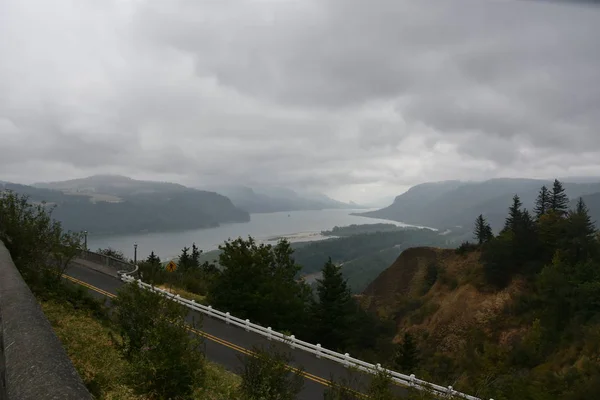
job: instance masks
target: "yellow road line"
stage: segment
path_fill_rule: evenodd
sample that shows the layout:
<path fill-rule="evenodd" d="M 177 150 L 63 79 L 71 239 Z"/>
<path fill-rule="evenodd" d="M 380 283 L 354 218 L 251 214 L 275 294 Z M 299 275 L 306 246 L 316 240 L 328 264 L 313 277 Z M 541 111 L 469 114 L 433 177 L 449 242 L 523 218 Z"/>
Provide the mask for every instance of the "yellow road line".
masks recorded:
<path fill-rule="evenodd" d="M 67 279 L 73 282 L 102 294 L 107 297 L 112 298 L 116 297 L 117 296 L 113 294 L 91 285 L 85 282 L 72 277 L 65 274 L 61 275 Z"/>
<path fill-rule="evenodd" d="M 257 354 L 245 348 L 232 343 L 202 331 L 196 329 L 192 327 L 187 327 L 188 330 L 194 333 L 231 349 L 250 356 Z M 287 368 L 291 371 L 305 378 L 329 387 L 331 385 L 330 381 L 320 377 L 298 369 L 294 367 L 287 365 Z M 117 297 L 115 295 L 73 277 L 63 274 L 63 277 L 73 282 L 111 298 Z M 366 396 L 363 394 L 350 389 L 355 393 L 362 396 Z"/>
<path fill-rule="evenodd" d="M 193 332 L 208 339 L 216 342 L 230 348 L 234 350 L 250 356 L 254 356 L 257 354 L 252 351 L 219 338 L 202 331 L 190 327 L 187 329 Z M 291 371 L 306 378 L 317 382 L 330 387 L 330 382 L 327 380 L 318 376 L 309 373 L 288 365 L 287 368 Z"/>

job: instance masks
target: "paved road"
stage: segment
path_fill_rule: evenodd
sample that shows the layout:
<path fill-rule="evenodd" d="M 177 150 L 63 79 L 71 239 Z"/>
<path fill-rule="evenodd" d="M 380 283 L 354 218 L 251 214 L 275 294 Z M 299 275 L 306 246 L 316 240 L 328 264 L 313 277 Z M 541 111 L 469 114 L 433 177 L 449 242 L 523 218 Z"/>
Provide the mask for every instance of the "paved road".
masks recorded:
<path fill-rule="evenodd" d="M 303 367 L 304 387 L 298 398 L 302 400 L 311 400 L 322 399 L 330 377 L 350 379 L 355 383 L 349 386 L 356 389 L 368 384 L 369 377 L 364 374 L 351 372 L 340 364 L 327 359 L 319 359 L 315 356 L 300 350 L 292 349 L 288 346 L 278 342 L 268 340 L 262 336 L 252 332 L 247 332 L 241 328 L 229 325 L 220 320 L 209 317 L 191 310 L 188 320 L 201 321 L 198 333 L 205 337 L 205 349 L 207 358 L 233 372 L 239 372 L 241 365 L 240 356 L 250 351 L 253 346 L 275 346 L 290 352 L 294 360 L 290 366 L 297 367 Z M 112 276 L 82 265 L 72 265 L 66 273 L 71 281 L 87 287 L 95 297 L 103 299 L 112 297 L 124 283 Z M 395 386 L 395 390 L 401 394 L 406 392 L 404 388 Z"/>

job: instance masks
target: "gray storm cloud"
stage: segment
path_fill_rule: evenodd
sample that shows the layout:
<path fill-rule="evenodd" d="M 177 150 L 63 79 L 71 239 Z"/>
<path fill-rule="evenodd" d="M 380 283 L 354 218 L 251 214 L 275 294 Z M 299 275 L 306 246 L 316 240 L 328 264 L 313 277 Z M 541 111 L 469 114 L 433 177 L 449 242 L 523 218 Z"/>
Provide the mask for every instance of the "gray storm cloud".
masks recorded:
<path fill-rule="evenodd" d="M 319 189 L 339 198 L 359 200 L 396 193 L 407 186 L 430 179 L 477 179 L 500 176 L 534 176 L 600 174 L 600 78 L 600 51 L 596 42 L 600 29 L 600 7 L 529 1 L 518 2 L 467 0 L 444 1 L 270 0 L 77 1 L 5 0 L 0 6 L 0 179 L 27 182 L 63 179 L 97 173 L 120 173 L 142 178 L 169 179 L 192 185 L 219 183 L 270 183 Z"/>

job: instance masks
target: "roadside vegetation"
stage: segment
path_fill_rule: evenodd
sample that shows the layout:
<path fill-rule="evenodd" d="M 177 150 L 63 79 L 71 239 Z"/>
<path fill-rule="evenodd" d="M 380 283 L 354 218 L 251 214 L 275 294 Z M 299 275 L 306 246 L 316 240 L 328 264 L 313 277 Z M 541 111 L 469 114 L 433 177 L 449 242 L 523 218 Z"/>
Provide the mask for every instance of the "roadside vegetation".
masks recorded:
<path fill-rule="evenodd" d="M 397 321 L 396 357 L 389 362 L 397 370 L 443 386 L 451 385 L 456 389 L 483 399 L 508 400 L 578 400 L 598 398 L 600 393 L 600 242 L 596 228 L 582 199 L 570 203 L 561 182 L 555 181 L 551 188 L 540 188 L 535 208 L 530 211 L 523 208 L 519 196 L 515 196 L 509 205 L 504 227 L 498 232 L 492 232 L 484 214 L 474 220 L 474 242 L 465 243 L 455 250 L 417 248 L 408 250 L 383 274 L 370 285 L 362 300 L 368 308 Z"/>
<path fill-rule="evenodd" d="M 11 253 L 16 265 L 34 293 L 89 391 L 98 399 L 158 399 L 238 400 L 247 399 L 259 388 L 272 396 L 264 399 L 283 399 L 282 393 L 297 393 L 300 388 L 297 384 L 291 387 L 278 381 L 282 376 L 294 382 L 293 373 L 284 368 L 284 360 L 265 349 L 258 358 L 248 356 L 242 357 L 238 376 L 208 362 L 204 357 L 203 344 L 199 336 L 190 334 L 190 325 L 185 322 L 186 309 L 156 293 L 145 291 L 132 284 L 125 285 L 113 300 L 113 307 L 110 313 L 104 304 L 93 298 L 83 289 L 64 281 L 61 276 L 68 265 L 82 250 L 80 236 L 70 232 L 63 232 L 61 225 L 51 218 L 52 209 L 43 204 L 32 204 L 27 197 L 4 191 L 0 195 L 0 237 Z M 275 370 L 279 371 L 275 378 L 268 374 Z"/>
<path fill-rule="evenodd" d="M 359 296 L 354 296 L 342 268 L 333 257 L 322 260 L 321 277 L 312 288 L 298 277 L 302 267 L 291 244 L 283 239 L 275 245 L 258 244 L 253 238 L 228 240 L 221 246 L 217 265 L 202 261 L 201 250 L 194 245 L 183 248 L 175 271 L 167 271 L 162 260 L 153 253 L 139 264 L 144 281 L 190 296 L 231 314 L 359 358 L 483 398 L 537 400 L 580 400 L 598 397 L 600 387 L 600 237 L 582 199 L 572 210 L 562 184 L 556 180 L 552 188 L 541 188 L 534 211 L 523 210 L 520 198 L 515 194 L 502 231 L 494 233 L 483 214 L 476 218 L 473 243 L 467 242 L 455 249 L 424 248 L 407 250 Z M 115 300 L 111 314 L 82 290 L 64 284 L 60 274 L 81 248 L 78 234 L 62 231 L 45 205 L 32 205 L 25 198 L 6 192 L 0 199 L 0 236 L 11 252 L 19 269 L 38 297 L 91 391 L 100 398 L 205 399 L 293 399 L 301 388 L 299 381 L 285 366 L 289 357 L 267 349 L 255 349 L 257 357 L 243 357 L 236 377 L 217 369 L 204 359 L 201 341 L 190 333 L 183 308 L 159 295 L 126 284 Z M 391 400 L 390 377 L 382 372 L 359 390 L 374 399 Z M 350 389 L 355 382 L 333 381 L 326 398 L 334 400 L 362 398 Z M 372 239 L 406 235 L 392 230 L 384 233 L 361 233 L 350 237 L 350 243 L 367 234 Z M 83 339 L 96 323 L 98 340 Z M 408 393 L 415 399 L 432 398 L 428 393 Z M 101 365 L 114 363 L 114 370 L 104 370 Z"/>

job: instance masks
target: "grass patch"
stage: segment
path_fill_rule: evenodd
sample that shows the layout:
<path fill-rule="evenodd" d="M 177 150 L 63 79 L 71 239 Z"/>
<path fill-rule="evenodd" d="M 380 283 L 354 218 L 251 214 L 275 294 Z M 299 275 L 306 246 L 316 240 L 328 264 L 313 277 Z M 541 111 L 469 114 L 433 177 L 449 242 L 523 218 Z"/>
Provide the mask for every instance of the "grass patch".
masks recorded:
<path fill-rule="evenodd" d="M 206 304 L 206 296 L 201 295 L 187 291 L 183 289 L 176 287 L 171 287 L 167 284 L 163 284 L 161 285 L 157 285 L 156 287 L 176 295 L 179 295 L 184 298 L 189 300 L 193 300 L 198 303 L 202 304 Z"/>
<path fill-rule="evenodd" d="M 128 362 L 122 358 L 116 346 L 115 340 L 119 337 L 117 332 L 111 325 L 110 321 L 103 321 L 96 318 L 91 310 L 80 308 L 76 308 L 71 304 L 54 300 L 50 300 L 41 302 L 41 307 L 63 345 L 67 353 L 88 389 L 97 399 L 114 400 L 139 400 L 148 398 L 143 396 L 135 395 L 133 389 L 128 385 L 127 378 L 130 366 Z M 201 400 L 226 400 L 239 398 L 238 389 L 242 378 L 219 366 L 208 362 L 206 366 L 207 377 L 204 387 L 195 389 L 194 399 Z"/>
<path fill-rule="evenodd" d="M 51 324 L 88 389 L 95 396 L 100 399 L 123 400 L 142 398 L 133 394 L 133 390 L 126 385 L 126 377 L 128 370 L 128 363 L 122 359 L 111 337 L 111 332 L 115 338 L 119 336 L 105 323 L 98 321 L 89 310 L 75 308 L 67 303 L 52 300 L 41 303 L 41 307 Z"/>

